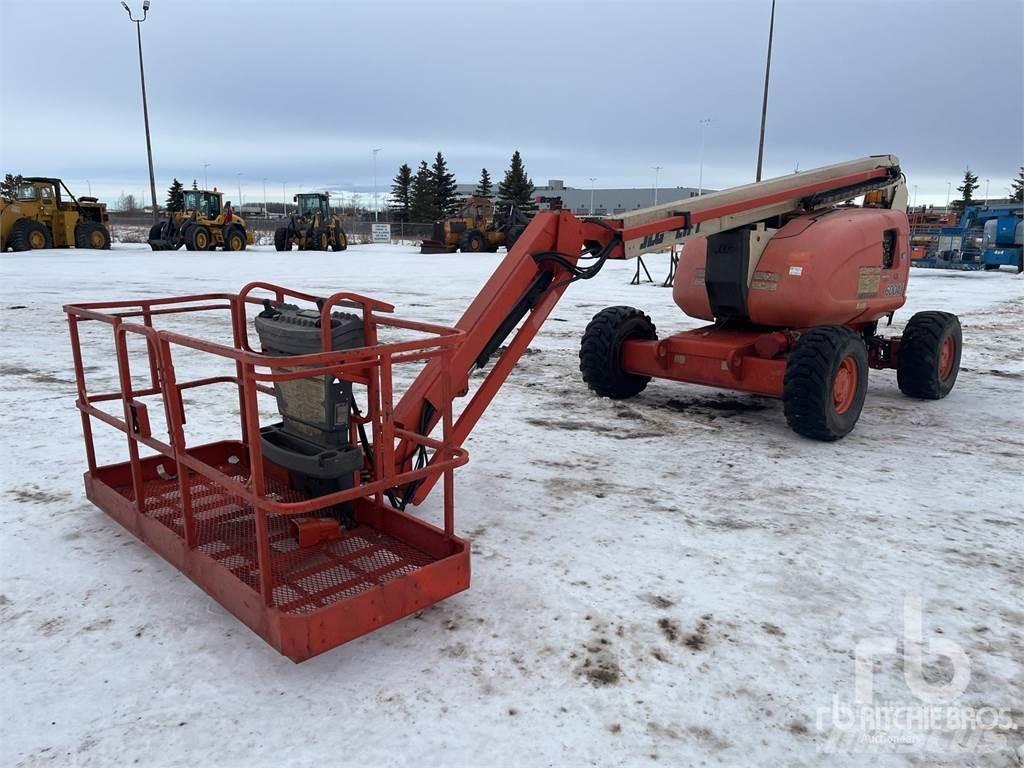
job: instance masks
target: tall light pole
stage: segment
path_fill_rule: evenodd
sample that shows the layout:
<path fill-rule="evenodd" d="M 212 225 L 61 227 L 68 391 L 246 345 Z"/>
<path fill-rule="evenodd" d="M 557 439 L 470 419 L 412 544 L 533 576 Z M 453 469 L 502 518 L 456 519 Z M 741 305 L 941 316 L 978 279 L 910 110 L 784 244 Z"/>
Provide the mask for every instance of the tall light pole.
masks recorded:
<path fill-rule="evenodd" d="M 986 188 L 985 199 L 986 205 L 988 204 L 990 179 L 987 178 L 985 179 L 986 183 Z"/>
<path fill-rule="evenodd" d="M 656 206 L 658 203 L 659 177 L 660 170 L 664 167 L 662 166 L 654 166 L 653 169 L 655 172 L 655 180 L 654 191 L 653 204 Z"/>
<path fill-rule="evenodd" d="M 286 182 L 282 180 L 282 194 L 283 212 L 283 216 L 287 218 L 287 207 L 286 186 Z"/>
<path fill-rule="evenodd" d="M 711 122 L 711 118 L 704 118 L 699 121 L 701 126 L 701 148 L 699 166 L 698 191 L 698 196 L 702 196 L 702 180 L 704 159 L 705 147 L 705 134 L 706 128 Z"/>
<path fill-rule="evenodd" d="M 951 182 L 947 180 L 947 196 L 946 200 L 945 213 L 948 214 L 951 195 Z"/>
<path fill-rule="evenodd" d="M 131 21 L 136 24 L 143 109 L 150 182 L 152 205 L 152 215 L 154 223 L 159 222 L 159 215 L 156 203 L 155 178 L 152 153 L 145 81 L 141 37 L 141 25 L 146 19 L 150 5 L 150 0 L 143 0 L 143 16 L 139 19 L 135 19 L 127 3 L 122 0 L 122 5 L 128 14 Z"/>
<path fill-rule="evenodd" d="M 377 153 L 383 148 L 375 148 L 372 150 L 373 162 L 373 195 L 374 217 L 375 222 L 379 220 L 378 214 L 377 197 Z"/>
<path fill-rule="evenodd" d="M 762 171 L 766 116 L 769 86 L 771 55 L 772 49 L 775 7 L 775 0 L 772 1 L 769 34 L 762 108 L 760 127 L 760 133 L 756 174 L 756 181 L 760 181 L 762 177 Z"/>
<path fill-rule="evenodd" d="M 237 204 L 240 209 L 243 203 L 240 182 L 240 180 L 243 174 L 241 172 L 237 172 L 236 175 L 237 186 L 238 196 L 238 200 Z"/>
<path fill-rule="evenodd" d="M 208 163 L 204 163 L 203 165 L 204 185 L 204 189 L 209 189 L 207 169 L 212 164 Z"/>
<path fill-rule="evenodd" d="M 265 177 L 263 178 L 264 196 L 264 218 L 268 218 L 268 208 L 267 187 L 267 183 L 268 179 Z"/>
<path fill-rule="evenodd" d="M 596 177 L 589 177 L 589 181 L 591 182 L 591 189 L 590 202 L 589 215 L 594 216 L 594 194 L 595 188 L 594 186 L 597 179 Z"/>

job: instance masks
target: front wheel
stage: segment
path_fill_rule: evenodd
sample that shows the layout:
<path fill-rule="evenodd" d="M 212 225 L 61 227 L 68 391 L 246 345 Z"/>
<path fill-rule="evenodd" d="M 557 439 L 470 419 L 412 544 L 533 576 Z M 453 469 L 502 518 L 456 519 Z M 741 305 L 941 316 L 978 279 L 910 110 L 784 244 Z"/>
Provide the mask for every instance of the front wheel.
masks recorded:
<path fill-rule="evenodd" d="M 598 395 L 615 399 L 629 398 L 638 394 L 645 389 L 651 377 L 627 372 L 622 366 L 621 355 L 623 341 L 636 339 L 657 341 L 656 329 L 650 318 L 640 310 L 626 306 L 608 307 L 596 314 L 588 325 L 582 338 L 580 352 L 580 368 L 585 384 Z"/>
<path fill-rule="evenodd" d="M 478 230 L 474 229 L 464 232 L 460 238 L 460 250 L 465 253 L 478 253 L 482 251 L 486 248 L 486 237 Z"/>
<path fill-rule="evenodd" d="M 866 346 L 862 337 L 844 326 L 822 326 L 811 329 L 800 336 L 788 357 L 784 376 L 783 399 L 785 416 L 790 427 L 801 436 L 824 441 L 836 441 L 852 431 L 860 416 L 866 396 L 868 377 L 868 359 Z"/>
<path fill-rule="evenodd" d="M 205 225 L 195 224 L 187 228 L 184 237 L 185 245 L 188 251 L 205 251 L 209 249 L 214 242 L 209 229 Z"/>
<path fill-rule="evenodd" d="M 907 396 L 924 399 L 940 399 L 946 396 L 954 386 L 959 370 L 962 348 L 962 331 L 957 315 L 938 311 L 927 311 L 915 314 L 907 324 L 899 345 L 897 365 L 897 379 L 900 390 Z"/>
<path fill-rule="evenodd" d="M 291 249 L 291 244 L 289 232 L 287 227 L 276 228 L 274 235 L 274 243 L 276 251 L 285 251 Z"/>
<path fill-rule="evenodd" d="M 334 251 L 339 252 L 347 249 L 347 237 L 342 228 L 339 226 L 335 228 L 334 239 Z"/>

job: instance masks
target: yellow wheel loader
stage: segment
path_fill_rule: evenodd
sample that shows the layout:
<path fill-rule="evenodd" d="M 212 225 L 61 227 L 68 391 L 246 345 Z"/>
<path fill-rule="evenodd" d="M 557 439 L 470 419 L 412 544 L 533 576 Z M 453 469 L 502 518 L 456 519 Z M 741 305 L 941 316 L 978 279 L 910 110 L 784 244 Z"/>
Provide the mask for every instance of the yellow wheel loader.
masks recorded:
<path fill-rule="evenodd" d="M 344 251 L 347 247 L 347 236 L 342 227 L 341 218 L 330 214 L 328 194 L 322 193 L 301 193 L 293 197 L 297 211 L 289 217 L 288 224 L 275 230 L 274 243 L 277 251 L 291 250 L 293 244 L 300 250 L 312 250 L 327 251 L 329 247 L 336 251 Z"/>
<path fill-rule="evenodd" d="M 509 250 L 530 220 L 513 205 L 505 216 L 497 216 L 490 198 L 470 195 L 465 201 L 457 216 L 434 222 L 432 239 L 424 240 L 421 246 L 421 254 L 465 252 L 496 252 L 502 244 Z"/>
<path fill-rule="evenodd" d="M 59 178 L 25 177 L 15 191 L 11 199 L 0 199 L 0 253 L 10 248 L 17 251 L 75 246 L 79 248 L 109 249 L 110 243 L 106 205 L 91 197 L 76 198 Z M 66 193 L 69 200 L 63 199 L 62 190 Z"/>
<path fill-rule="evenodd" d="M 227 219 L 223 204 L 223 192 L 211 190 L 184 190 L 184 210 L 170 213 L 168 218 L 156 224 L 150 229 L 148 241 L 153 250 L 177 250 L 184 245 L 187 250 L 196 251 L 214 250 L 219 247 L 226 251 L 240 251 L 254 243 L 252 232 L 248 230 L 244 219 L 236 214 Z"/>

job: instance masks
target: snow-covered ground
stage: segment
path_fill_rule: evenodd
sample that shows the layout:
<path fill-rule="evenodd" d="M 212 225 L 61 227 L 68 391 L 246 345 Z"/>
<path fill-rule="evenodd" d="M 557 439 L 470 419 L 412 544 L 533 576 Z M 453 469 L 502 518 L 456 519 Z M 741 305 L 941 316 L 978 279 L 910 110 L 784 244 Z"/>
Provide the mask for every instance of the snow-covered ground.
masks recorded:
<path fill-rule="evenodd" d="M 835 445 L 806 441 L 788 431 L 779 402 L 657 380 L 634 401 L 614 402 L 590 396 L 577 374 L 578 339 L 589 317 L 608 304 L 633 304 L 649 312 L 662 333 L 691 326 L 661 286 L 629 286 L 633 264 L 611 263 L 597 279 L 573 285 L 468 442 L 472 459 L 456 478 L 456 528 L 473 543 L 473 586 L 469 591 L 298 666 L 284 659 L 166 563 L 85 500 L 80 479 L 85 465 L 62 302 L 234 290 L 256 278 L 323 293 L 349 288 L 394 302 L 401 317 L 453 323 L 502 255 L 427 257 L 401 246 L 354 247 L 342 254 L 277 253 L 262 247 L 239 254 L 154 253 L 128 244 L 108 252 L 56 251 L 0 255 L 0 403 L 4 420 L 0 445 L 0 617 L 4 660 L 0 764 L 25 766 L 482 765 L 1018 765 L 1024 725 L 1024 514 L 1020 478 L 1024 445 L 1024 279 L 1012 274 L 913 271 L 908 305 L 893 325 L 896 333 L 915 310 L 957 311 L 964 326 L 963 369 L 954 392 L 942 402 L 915 402 L 900 396 L 893 372 L 873 372 L 867 403 L 856 431 Z M 830 753 L 833 701 L 853 703 L 857 644 L 878 637 L 902 640 L 873 667 L 874 694 L 885 703 L 919 705 L 904 679 L 904 599 L 922 600 L 924 650 L 937 638 L 954 642 L 971 661 L 969 682 L 956 706 L 1006 708 L 1016 728 L 987 733 L 1000 748 L 948 755 L 925 750 Z M 99 425 L 100 460 L 120 460 L 124 439 Z M 950 677 L 950 661 L 926 655 L 924 678 L 934 684 Z M 189 402 L 214 405 L 225 395 L 212 389 Z M 431 498 L 420 512 L 436 520 L 440 500 Z M 661 282 L 667 263 L 652 257 L 648 264 Z M 221 422 L 191 425 L 199 436 Z"/>

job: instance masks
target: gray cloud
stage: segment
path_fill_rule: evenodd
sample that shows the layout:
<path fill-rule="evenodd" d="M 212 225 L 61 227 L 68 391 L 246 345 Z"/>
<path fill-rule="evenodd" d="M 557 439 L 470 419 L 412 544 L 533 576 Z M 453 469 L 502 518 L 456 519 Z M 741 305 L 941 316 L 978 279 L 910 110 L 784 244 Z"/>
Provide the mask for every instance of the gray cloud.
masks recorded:
<path fill-rule="evenodd" d="M 515 2 L 439 3 L 191 2 L 155 0 L 143 30 L 158 192 L 175 176 L 190 182 L 210 162 L 210 182 L 234 191 L 238 171 L 250 197 L 262 197 L 262 178 L 280 195 L 280 183 L 365 191 L 372 185 L 371 148 L 380 147 L 378 179 L 382 190 L 401 162 L 417 163 L 441 149 L 462 181 L 473 181 L 483 165 L 499 176 L 513 148 L 520 148 L 535 182 L 554 177 L 582 187 L 591 175 L 603 186 L 649 186 L 659 164 L 663 186 L 696 184 L 701 118 L 709 116 L 704 185 L 718 188 L 751 179 L 755 160 L 769 2 Z M 967 162 L 999 194 L 1024 157 L 1022 102 L 1022 2 L 779 2 L 766 145 L 767 176 L 879 151 L 898 153 L 921 201 L 941 202 Z M 147 187 L 134 29 L 116 0 L 72 3 L 0 0 L 6 62 L 0 80 L 0 162 L 5 170 L 59 174 L 106 196 Z"/>

